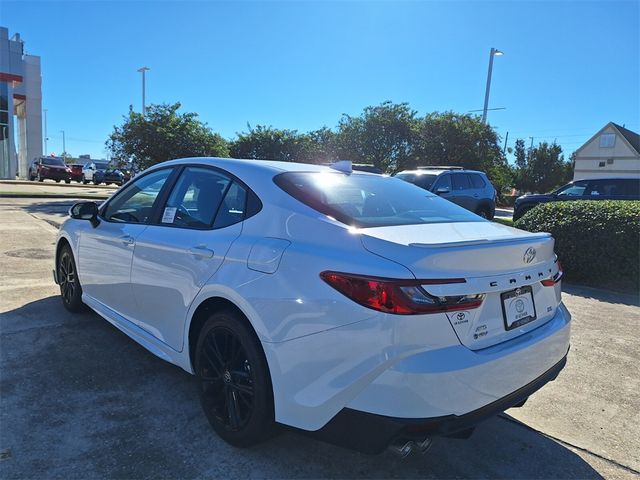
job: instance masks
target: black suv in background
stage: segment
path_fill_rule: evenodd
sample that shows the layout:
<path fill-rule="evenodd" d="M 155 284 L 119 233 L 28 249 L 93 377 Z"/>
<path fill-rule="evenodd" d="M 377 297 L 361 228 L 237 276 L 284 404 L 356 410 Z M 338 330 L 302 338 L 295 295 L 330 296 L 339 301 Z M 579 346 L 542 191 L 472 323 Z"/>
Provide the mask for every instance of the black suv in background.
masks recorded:
<path fill-rule="evenodd" d="M 530 194 L 519 197 L 515 200 L 513 219 L 514 221 L 522 217 L 525 213 L 541 203 L 577 200 L 640 200 L 640 178 L 592 178 L 594 179 L 577 180 L 565 185 L 554 192 L 546 194 Z"/>
<path fill-rule="evenodd" d="M 416 170 L 409 170 L 396 173 L 396 177 L 430 191 L 487 219 L 493 219 L 495 214 L 496 191 L 484 172 L 463 169 L 459 167 L 428 166 L 430 167 L 420 167 Z"/>

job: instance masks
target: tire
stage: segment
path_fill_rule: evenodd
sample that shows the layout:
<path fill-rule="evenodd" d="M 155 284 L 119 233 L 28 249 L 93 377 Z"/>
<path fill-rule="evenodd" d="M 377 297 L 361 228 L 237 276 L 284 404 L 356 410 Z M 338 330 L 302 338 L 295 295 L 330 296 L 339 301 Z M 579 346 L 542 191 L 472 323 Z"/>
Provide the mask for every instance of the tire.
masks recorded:
<path fill-rule="evenodd" d="M 84 185 L 88 184 L 89 182 L 84 175 L 83 173 L 82 179 L 83 180 L 81 180 Z"/>
<path fill-rule="evenodd" d="M 93 181 L 94 185 L 98 185 L 102 182 L 94 181 L 96 180 Z"/>
<path fill-rule="evenodd" d="M 203 326 L 197 341 L 195 356 L 195 371 L 197 375 L 200 401 L 206 416 L 214 430 L 225 442 L 237 447 L 248 447 L 267 440 L 275 433 L 273 398 L 271 380 L 264 353 L 257 337 L 244 317 L 235 311 L 230 309 L 218 312 L 210 316 Z"/>
<path fill-rule="evenodd" d="M 56 179 L 55 181 L 56 183 L 60 183 L 60 179 Z"/>
<path fill-rule="evenodd" d="M 37 175 L 37 181 L 39 182 L 43 182 L 44 180 L 44 179 L 40 174 L 39 172 Z"/>
<path fill-rule="evenodd" d="M 36 178 L 31 171 L 29 174 L 29 180 L 31 181 L 35 181 Z"/>
<path fill-rule="evenodd" d="M 491 220 L 491 215 L 489 209 L 485 207 L 480 207 L 475 213 L 479 216 L 485 219 L 490 220 Z"/>
<path fill-rule="evenodd" d="M 66 185 L 67 184 L 70 184 L 71 182 L 71 180 L 65 180 Z"/>
<path fill-rule="evenodd" d="M 69 245 L 64 245 L 59 255 L 57 269 L 57 276 L 60 288 L 62 302 L 65 308 L 69 311 L 75 313 L 82 311 L 84 307 L 82 300 L 82 289 L 77 274 L 77 270 L 73 254 Z"/>

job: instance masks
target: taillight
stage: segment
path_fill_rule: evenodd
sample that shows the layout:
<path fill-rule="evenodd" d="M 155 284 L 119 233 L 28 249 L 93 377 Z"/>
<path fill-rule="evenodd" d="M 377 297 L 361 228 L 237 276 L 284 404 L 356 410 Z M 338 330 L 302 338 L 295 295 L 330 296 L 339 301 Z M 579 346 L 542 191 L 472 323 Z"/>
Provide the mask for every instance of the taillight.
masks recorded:
<path fill-rule="evenodd" d="M 563 271 L 562 266 L 559 260 L 556 261 L 558 268 L 558 272 L 552 277 L 548 279 L 542 280 L 541 283 L 544 286 L 553 286 L 559 282 L 560 282 L 563 276 Z"/>
<path fill-rule="evenodd" d="M 325 271 L 320 274 L 321 278 L 332 287 L 355 302 L 365 307 L 384 312 L 401 315 L 423 314 L 473 309 L 478 307 L 483 303 L 484 295 L 467 295 L 438 297 L 431 295 L 424 289 L 423 285 L 466 283 L 462 278 L 444 279 L 410 280 L 389 279 L 377 277 L 369 277 L 338 272 Z"/>

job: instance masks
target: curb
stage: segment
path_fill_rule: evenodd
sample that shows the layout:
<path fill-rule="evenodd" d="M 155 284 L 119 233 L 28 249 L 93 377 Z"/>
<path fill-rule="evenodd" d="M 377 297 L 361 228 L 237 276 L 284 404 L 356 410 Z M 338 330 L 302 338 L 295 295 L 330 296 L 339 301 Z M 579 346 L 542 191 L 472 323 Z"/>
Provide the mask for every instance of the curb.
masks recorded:
<path fill-rule="evenodd" d="M 105 200 L 109 198 L 109 195 L 105 195 L 77 194 L 60 194 L 50 193 L 52 194 L 44 193 L 0 193 L 0 198 L 50 198 L 73 199 L 84 199 Z"/>

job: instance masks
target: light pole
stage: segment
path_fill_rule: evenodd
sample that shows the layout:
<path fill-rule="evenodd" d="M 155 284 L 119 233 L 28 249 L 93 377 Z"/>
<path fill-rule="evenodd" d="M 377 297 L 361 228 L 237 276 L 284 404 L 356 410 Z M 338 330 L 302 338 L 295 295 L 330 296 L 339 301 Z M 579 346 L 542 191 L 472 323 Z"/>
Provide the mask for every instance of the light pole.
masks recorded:
<path fill-rule="evenodd" d="M 486 88 L 484 104 L 482 119 L 482 123 L 486 123 L 487 114 L 489 98 L 491 81 L 492 76 L 493 60 L 494 56 L 501 56 L 505 54 L 501 51 L 491 47 L 488 71 Z"/>
<path fill-rule="evenodd" d="M 66 157 L 66 148 L 65 135 L 65 131 L 63 130 L 61 130 L 63 142 L 63 152 L 62 156 L 65 157 Z"/>
<path fill-rule="evenodd" d="M 146 112 L 145 97 L 145 92 L 146 88 L 145 83 L 145 73 L 151 69 L 145 66 L 137 70 L 138 72 L 142 73 L 142 114 L 144 118 Z"/>
<path fill-rule="evenodd" d="M 47 156 L 47 150 L 48 152 L 47 144 L 48 140 L 47 131 L 47 115 L 48 109 L 43 109 L 44 117 L 44 155 Z"/>

